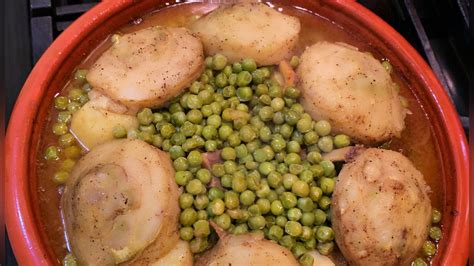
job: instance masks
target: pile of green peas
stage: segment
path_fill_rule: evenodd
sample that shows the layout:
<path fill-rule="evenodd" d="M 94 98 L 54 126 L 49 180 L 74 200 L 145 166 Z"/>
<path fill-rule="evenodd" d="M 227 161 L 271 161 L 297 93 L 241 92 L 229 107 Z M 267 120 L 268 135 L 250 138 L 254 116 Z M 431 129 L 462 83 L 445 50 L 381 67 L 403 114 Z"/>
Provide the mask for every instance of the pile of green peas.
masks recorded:
<path fill-rule="evenodd" d="M 439 224 L 441 223 L 442 213 L 437 209 L 433 207 L 431 221 L 431 226 L 429 232 L 428 239 L 424 242 L 420 253 L 422 257 L 420 257 L 414 260 L 411 265 L 414 266 L 427 266 L 430 260 L 433 258 L 437 251 L 437 245 L 442 237 L 442 232 Z"/>
<path fill-rule="evenodd" d="M 53 124 L 51 129 L 53 134 L 57 137 L 57 144 L 47 146 L 44 152 L 44 158 L 49 162 L 59 165 L 58 170 L 53 174 L 52 181 L 59 185 L 64 184 L 68 178 L 71 170 L 75 164 L 76 160 L 80 158 L 82 151 L 74 136 L 69 131 L 69 127 L 73 113 L 80 109 L 83 105 L 89 101 L 87 93 L 91 90 L 91 86 L 87 83 L 86 78 L 87 70 L 83 69 L 78 69 L 75 73 L 73 78 L 68 86 L 65 95 L 57 95 L 54 99 L 54 108 L 58 111 L 55 122 Z"/>
<path fill-rule="evenodd" d="M 223 230 L 233 234 L 240 234 L 252 231 L 262 232 L 266 238 L 291 250 L 303 265 L 312 265 L 312 257 L 304 254 L 316 248 L 321 254 L 328 254 L 334 249 L 334 232 L 330 225 L 330 214 L 331 196 L 335 185 L 336 169 L 331 161 L 323 160 L 321 154 L 350 145 L 350 138 L 343 134 L 331 135 L 331 124 L 325 120 L 314 121 L 298 102 L 300 91 L 294 87 L 283 87 L 272 78 L 273 67 L 258 67 L 253 58 L 230 64 L 225 56 L 217 54 L 205 59 L 206 68 L 200 77 L 192 83 L 185 93 L 170 101 L 166 107 L 158 110 L 142 109 L 138 113 L 139 128 L 127 131 L 119 126 L 113 129 L 115 137 L 139 138 L 169 153 L 176 171 L 175 181 L 185 191 L 179 196 L 180 214 L 180 238 L 190 242 L 192 253 L 200 253 L 210 246 L 211 235 L 215 233 L 211 228 L 211 221 Z M 219 152 L 220 160 L 207 168 L 203 166 L 209 155 L 207 153 Z M 298 59 L 293 58 L 291 66 L 296 67 Z"/>

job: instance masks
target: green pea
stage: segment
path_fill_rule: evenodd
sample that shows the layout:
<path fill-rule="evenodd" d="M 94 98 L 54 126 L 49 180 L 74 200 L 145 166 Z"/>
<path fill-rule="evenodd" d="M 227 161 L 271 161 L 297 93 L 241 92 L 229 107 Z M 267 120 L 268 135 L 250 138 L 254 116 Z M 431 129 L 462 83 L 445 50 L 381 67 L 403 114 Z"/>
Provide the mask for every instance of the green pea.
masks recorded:
<path fill-rule="evenodd" d="M 247 188 L 246 180 L 244 176 L 235 176 L 232 180 L 232 189 L 237 192 L 244 192 Z"/>
<path fill-rule="evenodd" d="M 178 185 L 183 186 L 188 184 L 188 183 L 192 178 L 192 173 L 189 171 L 177 171 L 175 174 L 175 181 Z"/>
<path fill-rule="evenodd" d="M 225 170 L 223 164 L 217 163 L 216 163 L 212 165 L 211 170 L 212 174 L 217 177 L 221 177 L 225 174 Z"/>
<path fill-rule="evenodd" d="M 259 205 L 254 204 L 252 205 L 247 209 L 249 213 L 252 217 L 261 215 L 261 212 L 259 207 L 257 206 Z"/>
<path fill-rule="evenodd" d="M 297 237 L 301 235 L 302 231 L 302 227 L 300 223 L 295 221 L 288 221 L 285 226 L 285 232 L 289 235 L 295 237 Z"/>
<path fill-rule="evenodd" d="M 324 177 L 319 180 L 321 189 L 322 189 L 323 193 L 327 195 L 331 194 L 334 190 L 335 183 L 334 179 L 330 178 L 326 178 Z"/>
<path fill-rule="evenodd" d="M 305 133 L 303 137 L 303 140 L 306 145 L 312 145 L 318 143 L 319 139 L 319 138 L 318 134 L 314 131 L 310 131 L 306 133 Z"/>
<path fill-rule="evenodd" d="M 307 157 L 307 159 L 310 163 L 314 164 L 318 163 L 322 161 L 322 155 L 318 152 L 313 151 L 308 153 L 306 159 Z"/>
<path fill-rule="evenodd" d="M 66 134 L 68 131 L 68 125 L 67 127 L 66 123 L 56 122 L 58 123 L 53 124 L 52 131 L 54 134 L 60 136 Z"/>
<path fill-rule="evenodd" d="M 270 173 L 275 170 L 275 166 L 272 163 L 268 162 L 263 162 L 259 165 L 258 169 L 260 173 L 266 176 Z"/>
<path fill-rule="evenodd" d="M 197 195 L 201 193 L 203 191 L 204 187 L 201 181 L 197 179 L 192 179 L 194 180 L 189 181 L 187 185 L 186 186 L 186 191 L 191 194 L 193 195 Z"/>
<path fill-rule="evenodd" d="M 224 197 L 224 192 L 220 189 L 216 187 L 211 187 L 208 192 L 208 196 L 210 200 L 221 199 L 225 198 Z M 202 168 L 201 170 L 203 170 Z"/>
<path fill-rule="evenodd" d="M 224 55 L 220 54 L 216 54 L 212 57 L 212 61 L 211 66 L 213 70 L 220 70 L 224 69 L 227 64 L 227 59 Z"/>
<path fill-rule="evenodd" d="M 234 149 L 236 153 L 236 157 L 240 159 L 246 157 L 248 155 L 248 151 L 246 145 L 242 144 L 238 146 L 234 148 Z"/>
<path fill-rule="evenodd" d="M 300 164 L 301 162 L 301 156 L 299 154 L 295 153 L 289 153 L 285 158 L 285 160 L 284 160 L 287 165 L 296 164 Z"/>
<path fill-rule="evenodd" d="M 341 148 L 346 147 L 350 145 L 350 137 L 344 134 L 339 134 L 335 136 L 333 141 L 336 148 Z"/>
<path fill-rule="evenodd" d="M 188 193 L 182 193 L 179 198 L 179 202 L 180 208 L 184 210 L 185 209 L 192 207 L 194 200 L 194 196 Z"/>
<path fill-rule="evenodd" d="M 72 116 L 70 112 L 68 111 L 62 111 L 58 113 L 57 121 L 62 123 L 66 123 L 66 124 L 70 122 L 72 118 Z"/>
<path fill-rule="evenodd" d="M 193 150 L 188 154 L 187 159 L 190 167 L 200 166 L 201 165 L 203 160 L 200 152 L 196 150 Z M 200 170 L 204 170 L 206 169 L 202 169 Z M 209 176 L 210 178 L 210 173 Z"/>
<path fill-rule="evenodd" d="M 127 131 L 127 138 L 132 139 L 137 139 L 138 137 L 139 132 L 138 129 L 131 129 Z"/>
<path fill-rule="evenodd" d="M 81 106 L 81 104 L 76 102 L 70 102 L 67 106 L 67 110 L 72 113 L 73 113 L 79 110 Z"/>
<path fill-rule="evenodd" d="M 218 216 L 224 213 L 225 209 L 225 204 L 223 200 L 221 199 L 213 199 L 209 204 L 207 208 L 208 212 L 211 216 Z"/>
<path fill-rule="evenodd" d="M 238 73 L 242 71 L 242 65 L 238 62 L 234 63 L 232 65 L 232 70 L 234 73 Z"/>
<path fill-rule="evenodd" d="M 268 183 L 270 187 L 275 188 L 277 188 L 281 186 L 282 184 L 282 180 L 283 180 L 282 176 L 279 172 L 275 171 L 272 171 L 268 174 L 267 179 Z"/>
<path fill-rule="evenodd" d="M 77 266 L 77 263 L 75 258 L 72 254 L 68 253 L 64 258 L 62 262 L 62 265 L 65 266 Z"/>
<path fill-rule="evenodd" d="M 197 220 L 193 225 L 195 238 L 196 237 L 205 237 L 209 235 L 210 233 L 210 226 L 208 221 L 206 220 Z"/>
<path fill-rule="evenodd" d="M 225 230 L 229 229 L 231 225 L 231 219 L 229 215 L 225 213 L 222 214 L 215 218 L 215 220 L 216 224 L 221 228 Z"/>
<path fill-rule="evenodd" d="M 292 56 L 292 58 L 290 60 L 290 65 L 292 68 L 296 68 L 299 64 L 299 57 L 297 56 Z M 307 264 L 310 265 L 312 265 L 312 261 L 311 264 Z"/>
<path fill-rule="evenodd" d="M 185 227 L 180 228 L 179 232 L 180 236 L 180 238 L 186 241 L 190 241 L 194 236 L 194 231 L 192 227 L 187 226 Z"/>
<path fill-rule="evenodd" d="M 332 242 L 320 243 L 318 243 L 317 246 L 318 252 L 323 255 L 329 255 L 334 249 L 334 242 L 330 241 Z"/>
<path fill-rule="evenodd" d="M 301 180 L 309 184 L 313 181 L 313 172 L 310 170 L 303 170 L 299 175 L 300 180 Z"/>
<path fill-rule="evenodd" d="M 422 248 L 423 255 L 427 257 L 431 257 L 435 255 L 436 253 L 436 245 L 432 242 L 428 240 L 424 242 Z"/>
<path fill-rule="evenodd" d="M 253 230 L 257 230 L 262 229 L 265 227 L 266 221 L 264 217 L 260 215 L 261 216 L 258 216 L 250 217 L 248 221 L 249 227 Z"/>
<path fill-rule="evenodd" d="M 255 60 L 250 58 L 245 58 L 247 59 L 243 59 L 241 65 L 242 65 L 242 69 L 246 71 L 252 72 L 252 71 L 256 70 L 257 66 Z"/>
<path fill-rule="evenodd" d="M 188 108 L 193 109 L 200 109 L 202 107 L 203 103 L 199 97 L 196 95 L 192 94 L 187 97 L 187 99 L 186 104 Z"/>
<path fill-rule="evenodd" d="M 429 234 L 430 238 L 434 240 L 435 241 L 439 241 L 441 239 L 442 235 L 442 233 L 440 228 L 436 226 L 434 226 L 430 228 Z"/>
<path fill-rule="evenodd" d="M 314 204 L 311 199 L 307 197 L 302 197 L 304 198 L 299 198 L 297 204 L 298 208 L 302 210 L 304 212 L 311 212 L 314 208 L 315 207 Z"/>
<path fill-rule="evenodd" d="M 284 232 L 282 228 L 280 226 L 276 225 L 272 225 L 269 230 L 268 235 L 271 240 L 275 240 L 276 241 L 280 240 L 283 236 Z"/>
<path fill-rule="evenodd" d="M 325 120 L 321 120 L 317 122 L 316 122 L 315 126 L 315 130 L 318 134 L 320 136 L 326 136 L 330 134 L 331 130 L 331 126 L 329 122 Z"/>
<path fill-rule="evenodd" d="M 214 140 L 208 140 L 206 141 L 204 146 L 206 151 L 208 152 L 212 152 L 217 150 L 218 146 L 217 142 Z"/>
<path fill-rule="evenodd" d="M 284 95 L 287 97 L 291 98 L 292 99 L 297 99 L 300 95 L 300 90 L 295 87 L 291 87 L 293 86 L 286 88 L 285 91 Z"/>
<path fill-rule="evenodd" d="M 284 235 L 279 241 L 279 244 L 286 248 L 290 249 L 294 246 L 296 242 L 294 238 L 292 236 L 288 235 Z"/>
<path fill-rule="evenodd" d="M 280 196 L 280 201 L 281 201 L 283 206 L 285 209 L 289 209 L 295 207 L 297 204 L 297 199 L 295 195 L 289 192 L 283 192 Z"/>
<path fill-rule="evenodd" d="M 316 237 L 319 241 L 324 242 L 332 241 L 334 238 L 334 232 L 331 227 L 325 226 L 319 226 L 317 230 L 316 231 Z"/>
<path fill-rule="evenodd" d="M 271 142 L 271 146 L 275 152 L 279 152 L 283 150 L 286 146 L 287 144 L 284 139 L 277 137 L 275 137 Z"/>
<path fill-rule="evenodd" d="M 268 214 L 266 213 L 270 212 L 271 206 L 271 204 L 269 200 L 264 198 L 261 198 L 257 200 L 257 203 L 256 203 L 259 208 L 261 213 L 264 214 Z"/>
<path fill-rule="evenodd" d="M 330 176 L 333 172 L 335 170 L 335 166 L 334 165 L 331 161 L 327 160 L 324 160 L 319 163 L 319 165 L 323 168 L 324 172 L 325 177 L 326 176 Z"/>
<path fill-rule="evenodd" d="M 276 200 L 271 203 L 271 207 L 270 210 L 273 215 L 282 215 L 284 212 L 284 208 L 282 202 L 280 200 Z"/>
<path fill-rule="evenodd" d="M 224 193 L 224 199 L 226 208 L 230 209 L 234 209 L 238 207 L 239 205 L 239 196 L 236 192 L 232 191 L 228 191 Z"/>
<path fill-rule="evenodd" d="M 411 264 L 411 266 L 426 266 L 428 265 L 422 258 L 418 258 L 414 260 Z"/>
<path fill-rule="evenodd" d="M 161 127 L 160 132 L 161 136 L 167 139 L 171 138 L 171 137 L 176 131 L 175 127 L 171 124 L 170 123 L 166 123 Z"/>
<path fill-rule="evenodd" d="M 67 158 L 75 159 L 79 159 L 80 156 L 82 151 L 80 147 L 74 145 L 70 145 L 72 146 L 66 147 L 63 151 L 64 157 Z"/>
<path fill-rule="evenodd" d="M 236 92 L 236 94 L 238 98 L 241 102 L 246 102 L 250 101 L 253 95 L 252 89 L 249 87 L 239 87 Z M 243 73 L 242 71 L 241 73 Z"/>
<path fill-rule="evenodd" d="M 189 164 L 187 159 L 183 157 L 180 157 L 173 161 L 173 165 L 176 171 L 184 171 L 188 169 L 189 168 Z"/>
<path fill-rule="evenodd" d="M 255 161 L 260 163 L 266 161 L 267 159 L 267 155 L 265 151 L 266 150 L 260 149 L 258 149 L 253 152 L 253 156 L 255 160 Z"/>
<path fill-rule="evenodd" d="M 228 85 L 227 76 L 223 73 L 222 72 L 218 74 L 215 79 L 215 85 L 220 88 L 222 88 Z"/>
<path fill-rule="evenodd" d="M 254 192 L 253 192 L 249 190 L 245 190 L 245 191 L 241 193 L 239 199 L 240 197 L 240 202 L 245 206 L 249 206 L 253 204 L 255 200 L 256 196 L 255 196 Z"/>
<path fill-rule="evenodd" d="M 236 235 L 242 234 L 248 232 L 248 228 L 247 224 L 240 224 L 238 225 L 233 229 L 232 233 Z"/>
<path fill-rule="evenodd" d="M 236 156 L 236 154 L 235 150 L 231 147 L 226 147 L 224 148 L 223 148 L 220 154 L 222 158 L 222 159 L 227 160 L 235 160 Z"/>
<path fill-rule="evenodd" d="M 153 122 L 154 118 L 154 116 L 150 108 L 145 108 L 138 112 L 137 114 L 137 118 L 140 124 L 143 125 L 149 125 Z"/>
<path fill-rule="evenodd" d="M 313 225 L 315 221 L 315 215 L 311 212 L 304 212 L 301 218 L 301 223 L 305 226 L 313 226 Z"/>
<path fill-rule="evenodd" d="M 189 244 L 191 252 L 194 253 L 194 254 L 203 252 L 209 245 L 207 238 L 195 237 L 197 238 L 192 239 Z"/>
<path fill-rule="evenodd" d="M 217 138 L 217 134 L 218 134 L 216 127 L 209 125 L 205 125 L 202 131 L 202 136 L 207 140 L 211 140 Z"/>
<path fill-rule="evenodd" d="M 293 184 L 298 180 L 298 177 L 292 174 L 288 173 L 286 174 L 284 174 L 282 178 L 284 188 L 288 190 L 292 189 Z"/>
<path fill-rule="evenodd" d="M 296 208 L 292 208 L 288 210 L 287 215 L 288 219 L 291 221 L 297 221 L 301 219 L 302 215 L 302 213 L 300 209 Z"/>
<path fill-rule="evenodd" d="M 199 195 L 197 196 L 196 196 L 193 204 L 196 209 L 199 210 L 203 210 L 208 206 L 209 202 L 209 197 L 208 199 L 207 195 Z M 204 211 L 204 213 L 208 214 Z"/>
<path fill-rule="evenodd" d="M 59 96 L 55 98 L 54 101 L 55 108 L 58 110 L 66 110 L 68 106 L 69 101 L 67 97 L 61 96 Z"/>
<path fill-rule="evenodd" d="M 317 225 L 323 225 L 327 218 L 327 214 L 323 211 L 320 209 L 316 209 L 314 212 L 314 219 L 315 217 L 314 224 Z"/>
<path fill-rule="evenodd" d="M 434 223 L 435 224 L 440 222 L 442 217 L 442 216 L 441 212 L 437 209 L 433 208 L 432 213 L 432 223 Z"/>
<path fill-rule="evenodd" d="M 75 160 L 71 159 L 64 159 L 62 163 L 60 169 L 65 171 L 70 172 L 74 166 L 76 162 Z"/>
<path fill-rule="evenodd" d="M 293 184 L 291 190 L 292 188 L 292 192 L 296 194 L 297 196 L 301 197 L 305 197 L 309 195 L 310 189 L 308 183 L 305 182 L 300 180 L 296 180 Z"/>
<path fill-rule="evenodd" d="M 321 150 L 322 151 L 327 153 L 333 150 L 333 141 L 332 137 L 328 136 L 323 136 L 325 137 L 321 137 L 318 142 L 318 146 Z"/>
<path fill-rule="evenodd" d="M 236 172 L 237 170 L 237 164 L 233 161 L 225 161 L 224 164 L 224 168 L 226 173 L 228 174 L 232 174 Z"/>
<path fill-rule="evenodd" d="M 318 202 L 319 207 L 324 210 L 327 210 L 329 207 L 331 203 L 331 202 L 330 198 L 326 196 L 322 196 Z"/>
<path fill-rule="evenodd" d="M 181 225 L 185 226 L 189 226 L 196 222 L 197 218 L 197 212 L 192 208 L 187 208 L 183 210 L 180 215 L 180 221 Z"/>
<path fill-rule="evenodd" d="M 66 183 L 67 180 L 69 176 L 69 173 L 67 171 L 63 170 L 58 170 L 53 176 L 53 182 L 59 185 Z"/>
<path fill-rule="evenodd" d="M 153 139 L 152 144 L 153 145 L 156 147 L 160 148 L 161 147 L 163 142 L 163 138 L 159 135 L 153 135 Z"/>
<path fill-rule="evenodd" d="M 310 254 L 306 253 L 299 258 L 299 264 L 302 266 L 312 266 L 314 262 L 314 258 Z M 295 67 L 299 64 L 298 63 L 289 63 L 294 67 Z M 293 58 L 296 58 L 294 57 L 293 56 L 292 61 L 293 62 Z"/>
<path fill-rule="evenodd" d="M 189 121 L 195 124 L 197 124 L 201 123 L 202 119 L 203 119 L 203 115 L 202 115 L 201 111 L 197 110 L 193 109 L 195 110 L 191 110 L 187 113 L 186 118 Z"/>
<path fill-rule="evenodd" d="M 303 243 L 299 242 L 296 242 L 294 246 L 293 246 L 291 250 L 293 254 L 296 258 L 298 258 L 300 257 L 307 252 L 307 251 Z"/>
<path fill-rule="evenodd" d="M 243 142 L 248 143 L 254 140 L 257 136 L 256 132 L 252 129 L 252 127 L 248 125 L 245 125 L 240 129 L 239 134 L 240 138 Z"/>
<path fill-rule="evenodd" d="M 276 190 L 270 190 L 267 196 L 266 195 L 266 199 L 267 199 L 271 202 L 272 202 L 278 199 L 278 194 L 277 194 Z"/>

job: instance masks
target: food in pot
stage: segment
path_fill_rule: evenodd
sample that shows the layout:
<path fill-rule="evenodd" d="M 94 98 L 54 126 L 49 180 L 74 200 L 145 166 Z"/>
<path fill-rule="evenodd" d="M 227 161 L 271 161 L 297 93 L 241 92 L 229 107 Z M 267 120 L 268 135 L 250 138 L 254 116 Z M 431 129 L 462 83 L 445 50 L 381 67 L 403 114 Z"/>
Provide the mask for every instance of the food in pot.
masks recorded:
<path fill-rule="evenodd" d="M 358 155 L 350 162 L 344 165 L 339 175 L 334 189 L 332 211 L 332 225 L 334 229 L 336 241 L 344 256 L 351 265 L 408 265 L 416 256 L 428 236 L 431 220 L 431 204 L 427 193 L 429 189 L 422 175 L 404 155 L 394 151 L 370 148 Z"/>
<path fill-rule="evenodd" d="M 300 29 L 300 23 L 298 18 L 286 15 L 279 12 L 262 3 L 255 3 L 247 2 L 223 6 L 202 17 L 191 26 L 192 30 L 197 34 L 202 41 L 207 55 L 213 55 L 219 53 L 225 55 L 230 62 L 237 62 L 247 58 L 253 58 L 258 65 L 269 65 L 276 64 L 285 59 L 289 59 L 294 48 L 298 41 Z"/>
<path fill-rule="evenodd" d="M 173 179 L 174 171 L 169 155 L 139 140 L 124 140 L 111 141 L 93 148 L 77 162 L 72 171 L 66 184 L 61 205 L 68 242 L 79 264 L 92 265 L 103 265 L 118 264 L 134 258 L 136 260 L 155 261 L 176 245 L 178 239 L 177 226 L 179 209 L 178 202 L 178 188 Z"/>
<path fill-rule="evenodd" d="M 366 52 L 373 49 L 326 21 L 288 6 L 272 8 L 266 5 L 243 3 L 221 6 L 205 3 L 193 3 L 163 9 L 113 35 L 77 69 L 74 76 L 55 98 L 52 119 L 41 143 L 44 153 L 40 155 L 39 206 L 49 222 L 44 225 L 54 251 L 64 264 L 187 265 L 226 261 L 273 265 L 275 261 L 304 265 L 341 265 L 364 262 L 364 258 L 356 257 L 363 248 L 371 251 L 371 260 L 395 264 L 399 261 L 383 260 L 392 253 L 377 253 L 376 244 L 386 240 L 376 228 L 358 244 L 361 250 L 354 252 L 351 245 L 339 239 L 364 236 L 363 226 L 376 216 L 390 233 L 402 227 L 410 229 L 403 238 L 389 244 L 405 243 L 407 249 L 394 251 L 404 263 L 428 263 L 437 253 L 436 245 L 442 240 L 441 213 L 434 209 L 430 226 L 429 221 L 390 224 L 381 218 L 393 215 L 381 206 L 393 195 L 392 178 L 404 175 L 382 175 L 402 168 L 419 169 L 436 192 L 430 195 L 432 206 L 441 207 L 442 191 L 437 185 L 442 171 L 426 159 L 438 162 L 435 145 L 428 131 L 429 123 L 410 91 L 387 60 L 380 61 Z M 414 163 L 391 156 L 399 165 L 389 165 L 381 170 L 384 191 L 380 202 L 368 202 L 365 192 L 373 190 L 370 183 L 361 191 L 355 190 L 333 196 L 335 189 L 343 184 L 349 168 L 364 172 L 353 165 L 361 158 L 384 164 L 384 160 L 366 158 L 367 148 L 356 143 L 375 145 L 383 141 L 381 153 L 395 153 L 388 150 L 400 150 Z M 355 195 L 354 208 L 375 204 L 364 218 L 352 217 L 349 221 L 339 214 L 341 202 Z M 402 183 L 407 187 L 399 192 L 405 199 L 392 202 L 397 211 L 408 209 L 414 178 L 426 187 L 420 172 Z M 355 98 L 360 108 L 330 112 L 327 118 L 314 115 L 339 99 Z M 370 130 L 362 123 L 334 119 L 357 114 L 378 127 Z M 62 224 L 58 212 L 58 190 L 62 197 L 62 210 L 68 245 L 64 241 Z M 371 113 L 374 109 L 390 113 L 383 122 Z M 340 231 L 350 225 L 359 225 L 352 235 Z M 414 103 L 410 108 L 413 113 L 405 122 L 406 102 Z M 326 97 L 319 105 L 308 104 L 309 95 L 314 99 Z M 428 196 L 424 190 L 422 206 L 431 208 Z M 429 208 L 411 215 L 426 217 Z M 208 57 L 203 58 L 203 45 Z M 350 77 L 357 67 L 357 76 Z"/>
<path fill-rule="evenodd" d="M 273 265 L 299 265 L 297 260 L 293 256 L 289 250 L 277 244 L 265 239 L 262 235 L 248 234 L 243 234 L 239 235 L 227 235 L 220 239 L 218 243 L 209 251 L 196 260 L 195 265 L 199 266 L 212 265 L 246 265 L 250 266 Z"/>
<path fill-rule="evenodd" d="M 142 107 L 156 107 L 161 105 L 184 90 L 201 72 L 203 64 L 203 51 L 201 42 L 185 28 L 179 28 L 155 26 L 119 36 L 113 39 L 113 45 L 102 54 L 92 66 L 87 75 L 87 80 L 93 88 L 99 90 L 112 99 L 128 107 L 131 113 Z"/>
<path fill-rule="evenodd" d="M 396 85 L 381 63 L 369 53 L 359 51 L 356 47 L 343 43 L 319 42 L 307 48 L 301 56 L 300 62 L 297 72 L 300 78 L 300 86 L 302 93 L 301 103 L 314 119 L 324 119 L 329 121 L 336 132 L 345 133 L 361 143 L 370 144 L 383 142 L 393 137 L 400 137 L 401 132 L 405 127 L 404 121 L 407 111 L 402 105 Z"/>

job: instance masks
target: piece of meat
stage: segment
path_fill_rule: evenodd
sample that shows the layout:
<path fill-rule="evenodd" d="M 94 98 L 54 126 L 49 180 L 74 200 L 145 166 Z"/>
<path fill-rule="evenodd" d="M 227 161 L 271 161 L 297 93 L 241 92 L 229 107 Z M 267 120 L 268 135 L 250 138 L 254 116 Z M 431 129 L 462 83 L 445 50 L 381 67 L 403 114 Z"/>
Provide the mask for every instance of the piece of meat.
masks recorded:
<path fill-rule="evenodd" d="M 297 82 L 297 76 L 293 69 L 288 62 L 289 61 L 284 60 L 279 63 L 279 70 L 283 77 L 285 87 L 295 86 Z"/>
<path fill-rule="evenodd" d="M 396 85 L 392 80 L 390 75 L 384 68 L 381 63 L 370 54 L 359 51 L 356 47 L 341 43 L 319 42 L 305 49 L 300 58 L 300 63 L 297 69 L 299 81 L 298 85 L 301 91 L 301 103 L 309 114 L 316 120 L 328 120 L 336 133 L 342 132 L 348 135 L 353 139 L 364 144 L 376 144 L 387 140 L 393 137 L 399 137 L 405 126 L 404 120 L 408 110 L 402 106 Z"/>
<path fill-rule="evenodd" d="M 339 248 L 350 265 L 409 265 L 416 256 L 427 237 L 429 228 L 431 224 L 431 204 L 427 193 L 429 189 L 421 174 L 406 157 L 395 151 L 371 148 L 362 152 L 350 162 L 344 165 L 338 177 L 332 199 L 332 225 L 335 232 L 335 239 Z"/>
<path fill-rule="evenodd" d="M 230 62 L 236 62 L 246 58 L 252 58 L 256 61 L 258 65 L 269 65 L 278 64 L 281 60 L 289 58 L 294 47 L 297 43 L 300 30 L 300 23 L 298 18 L 286 15 L 279 12 L 262 3 L 250 2 L 245 3 L 242 2 L 229 5 L 223 5 L 217 9 L 197 20 L 191 27 L 192 31 L 198 35 L 202 41 L 207 55 L 212 55 L 220 53 L 226 56 Z"/>
<path fill-rule="evenodd" d="M 203 47 L 199 39 L 191 34 L 186 28 L 163 27 L 155 26 L 122 35 L 108 50 L 101 55 L 91 67 L 86 78 L 93 88 L 100 91 L 114 100 L 136 111 L 140 108 L 147 107 L 158 107 L 179 94 L 202 72 L 204 65 Z"/>
<path fill-rule="evenodd" d="M 217 163 L 222 162 L 220 155 L 221 150 L 216 150 L 218 151 L 211 152 L 207 152 L 202 154 L 203 162 L 202 162 L 204 167 L 210 170 L 211 169 L 213 164 Z"/>

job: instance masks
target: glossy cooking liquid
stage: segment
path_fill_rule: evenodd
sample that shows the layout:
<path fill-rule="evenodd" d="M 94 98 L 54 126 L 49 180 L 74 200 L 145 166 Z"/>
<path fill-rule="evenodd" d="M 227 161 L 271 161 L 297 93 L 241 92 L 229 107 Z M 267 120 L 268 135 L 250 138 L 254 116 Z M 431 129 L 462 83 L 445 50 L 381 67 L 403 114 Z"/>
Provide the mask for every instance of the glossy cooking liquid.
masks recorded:
<path fill-rule="evenodd" d="M 412 161 L 417 169 L 421 171 L 432 191 L 430 196 L 433 207 L 443 210 L 444 192 L 442 185 L 443 175 L 441 167 L 441 157 L 436 145 L 430 122 L 420 105 L 395 68 L 392 77 L 400 86 L 400 94 L 408 100 L 411 114 L 405 119 L 406 127 L 400 139 L 393 139 L 386 147 L 393 150 L 400 151 Z M 49 117 L 43 132 L 41 148 L 38 152 L 38 184 L 37 188 L 40 220 L 46 236 L 46 245 L 51 247 L 58 264 L 67 253 L 67 248 L 59 209 L 61 188 L 56 186 L 52 180 L 53 173 L 59 168 L 59 163 L 46 163 L 43 158 L 44 149 L 50 145 L 57 145 L 57 137 L 52 133 L 51 128 L 57 117 L 57 111 L 52 107 Z M 305 47 L 318 41 L 345 42 L 357 47 L 362 51 L 372 51 L 366 43 L 334 23 L 320 16 L 287 6 L 274 6 L 280 11 L 298 17 L 301 23 L 300 39 L 295 54 L 300 55 Z M 124 33 L 155 25 L 172 26 L 186 26 L 196 20 L 199 16 L 208 12 L 215 8 L 215 4 L 205 4 L 193 3 L 166 8 L 148 15 L 130 24 L 123 27 L 120 33 Z M 106 40 L 78 67 L 86 68 L 92 64 L 97 57 L 110 46 L 110 40 Z M 335 251 L 333 258 L 341 265 L 345 264 L 341 255 Z M 68 85 L 59 93 L 67 96 Z"/>

